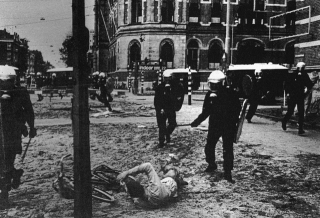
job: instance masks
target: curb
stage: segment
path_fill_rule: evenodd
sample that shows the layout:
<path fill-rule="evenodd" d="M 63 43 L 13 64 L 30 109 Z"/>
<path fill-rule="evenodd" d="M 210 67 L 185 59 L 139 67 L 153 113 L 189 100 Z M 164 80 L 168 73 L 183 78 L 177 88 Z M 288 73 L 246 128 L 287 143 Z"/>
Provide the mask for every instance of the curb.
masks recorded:
<path fill-rule="evenodd" d="M 277 122 L 282 120 L 282 118 L 270 115 L 268 115 L 260 113 L 255 113 L 255 115 L 261 117 L 265 118 L 269 118 L 277 121 Z M 306 122 L 303 124 L 309 128 L 320 129 L 320 124 L 314 124 L 306 123 Z M 293 119 L 290 119 L 289 122 L 291 123 L 298 124 L 298 121 Z"/>

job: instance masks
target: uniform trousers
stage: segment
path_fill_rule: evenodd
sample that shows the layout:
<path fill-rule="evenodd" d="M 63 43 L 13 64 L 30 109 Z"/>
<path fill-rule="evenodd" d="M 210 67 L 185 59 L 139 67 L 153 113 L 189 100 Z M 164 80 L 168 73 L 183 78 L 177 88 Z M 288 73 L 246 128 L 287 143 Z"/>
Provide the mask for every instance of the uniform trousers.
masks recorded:
<path fill-rule="evenodd" d="M 224 171 L 230 171 L 234 168 L 233 167 L 234 156 L 233 149 L 234 129 L 231 129 L 225 130 L 221 128 L 209 128 L 207 139 L 207 143 L 205 147 L 206 162 L 210 165 L 212 166 L 216 166 L 215 150 L 216 146 L 217 143 L 220 137 L 222 137 L 223 145 L 223 157 L 224 161 L 223 165 Z"/>
<path fill-rule="evenodd" d="M 288 109 L 286 114 L 283 120 L 284 123 L 287 123 L 293 114 L 294 112 L 295 107 L 297 104 L 298 114 L 298 120 L 299 128 L 301 129 L 303 128 L 304 118 L 304 98 L 302 97 L 290 97 L 288 100 Z"/>
<path fill-rule="evenodd" d="M 161 142 L 161 143 L 165 141 L 165 136 L 167 141 L 170 141 L 170 136 L 176 127 L 177 126 L 176 119 L 176 112 L 173 110 L 167 110 L 169 111 L 165 111 L 163 114 L 159 112 L 156 113 L 157 122 L 159 130 L 159 142 Z M 167 127 L 166 122 L 168 119 L 168 125 Z"/>

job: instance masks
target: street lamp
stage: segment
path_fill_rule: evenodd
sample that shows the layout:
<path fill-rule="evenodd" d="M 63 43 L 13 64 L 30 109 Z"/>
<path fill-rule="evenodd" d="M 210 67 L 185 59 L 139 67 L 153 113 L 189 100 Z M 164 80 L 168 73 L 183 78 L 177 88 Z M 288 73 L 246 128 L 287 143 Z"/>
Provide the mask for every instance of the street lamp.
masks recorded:
<path fill-rule="evenodd" d="M 234 25 L 232 25 L 232 42 L 231 57 L 231 64 L 233 64 L 233 57 L 234 43 L 234 27 L 238 25 L 239 21 L 238 22 L 238 18 L 235 18 L 234 23 Z"/>

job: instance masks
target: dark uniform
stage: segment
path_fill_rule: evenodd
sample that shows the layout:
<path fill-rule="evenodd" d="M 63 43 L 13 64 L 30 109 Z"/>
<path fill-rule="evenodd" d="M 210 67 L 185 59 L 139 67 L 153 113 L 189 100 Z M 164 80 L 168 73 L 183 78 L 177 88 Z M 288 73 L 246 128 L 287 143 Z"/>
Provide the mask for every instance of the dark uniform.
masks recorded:
<path fill-rule="evenodd" d="M 261 101 L 260 86 L 260 80 L 258 80 L 254 78 L 252 92 L 250 96 L 248 98 L 250 105 L 247 113 L 245 118 L 246 118 L 249 123 L 251 123 L 251 120 L 253 116 L 254 116 L 257 109 L 260 101 Z"/>
<path fill-rule="evenodd" d="M 107 94 L 106 79 L 105 77 L 100 77 L 98 81 L 100 92 L 100 96 L 97 96 L 98 100 L 103 103 L 104 103 L 105 106 L 108 107 L 109 111 L 112 111 L 112 109 L 107 98 Z"/>
<path fill-rule="evenodd" d="M 4 160 L 3 172 L 1 180 L 1 189 L 3 190 L 10 191 L 11 188 L 18 188 L 23 171 L 22 169 L 16 170 L 14 167 L 14 163 L 16 154 L 22 154 L 21 136 L 23 135 L 26 137 L 28 134 L 27 128 L 25 125 L 26 121 L 30 128 L 30 132 L 29 137 L 32 138 L 37 134 L 34 128 L 34 113 L 32 105 L 28 91 L 24 88 L 20 87 L 16 87 L 12 90 L 8 91 L 1 91 L 1 115 L 2 135 L 1 146 L 3 146 L 4 156 L 3 154 Z M 6 198 L 5 196 L 1 196 L 1 198 Z"/>
<path fill-rule="evenodd" d="M 155 90 L 154 105 L 155 106 L 157 122 L 159 130 L 159 143 L 160 141 L 159 147 L 162 147 L 165 140 L 165 138 L 167 143 L 171 142 L 170 141 L 170 136 L 174 130 L 177 125 L 176 118 L 176 110 L 180 109 L 181 105 L 179 105 L 178 98 L 183 95 L 183 86 L 181 83 L 171 80 L 169 84 L 163 83 L 157 86 Z M 168 126 L 166 126 L 166 120 L 168 120 Z"/>
<path fill-rule="evenodd" d="M 209 116 L 209 129 L 207 139 L 207 143 L 205 147 L 206 162 L 213 168 L 217 168 L 215 161 L 215 148 L 218 141 L 221 136 L 223 141 L 223 153 L 224 163 L 223 167 L 226 172 L 230 172 L 233 168 L 233 162 L 234 158 L 233 149 L 233 142 L 235 134 L 236 126 L 238 121 L 241 108 L 240 102 L 236 93 L 236 92 L 228 88 L 223 87 L 216 93 L 209 91 L 206 95 L 204 101 L 202 113 L 191 124 L 192 127 L 198 126 L 202 122 Z"/>
<path fill-rule="evenodd" d="M 304 102 L 305 92 L 305 88 L 306 86 L 308 90 L 311 89 L 313 85 L 307 73 L 303 72 L 295 71 L 293 73 L 289 73 L 285 82 L 285 88 L 288 98 L 288 109 L 286 114 L 282 121 L 282 127 L 285 131 L 286 129 L 286 124 L 294 113 L 295 105 L 296 107 L 297 104 L 299 120 L 298 118 L 299 129 L 299 133 L 302 134 L 304 133 L 303 129 L 304 117 Z"/>

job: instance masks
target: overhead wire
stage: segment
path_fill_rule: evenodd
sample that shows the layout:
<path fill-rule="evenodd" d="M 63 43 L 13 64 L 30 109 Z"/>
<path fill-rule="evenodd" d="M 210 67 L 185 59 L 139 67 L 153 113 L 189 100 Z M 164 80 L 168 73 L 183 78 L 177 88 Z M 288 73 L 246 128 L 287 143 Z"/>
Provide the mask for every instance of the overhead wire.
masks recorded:
<path fill-rule="evenodd" d="M 23 23 L 17 24 L 11 24 L 0 26 L 0 28 L 3 27 L 18 26 L 28 25 L 33 24 L 43 23 L 47 22 L 58 21 L 63 20 L 72 19 L 72 17 L 68 17 L 64 18 L 49 20 L 45 20 L 34 22 Z M 94 16 L 94 14 L 93 14 L 84 15 L 87 17 L 92 16 Z"/>
<path fill-rule="evenodd" d="M 21 19 L 34 18 L 38 18 L 42 16 L 24 16 L 26 17 L 21 16 L 19 17 L 9 17 L 11 18 L 4 17 L 0 17 L 0 19 L 9 19 L 7 20 L 11 19 L 13 20 L 17 19 L 15 20 Z M 64 14 L 69 14 L 65 12 L 62 13 L 58 13 L 49 15 L 45 15 L 42 17 L 50 17 L 59 15 Z M 85 8 L 93 7 L 96 5 L 89 5 L 91 6 L 86 6 Z"/>

